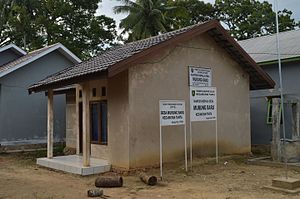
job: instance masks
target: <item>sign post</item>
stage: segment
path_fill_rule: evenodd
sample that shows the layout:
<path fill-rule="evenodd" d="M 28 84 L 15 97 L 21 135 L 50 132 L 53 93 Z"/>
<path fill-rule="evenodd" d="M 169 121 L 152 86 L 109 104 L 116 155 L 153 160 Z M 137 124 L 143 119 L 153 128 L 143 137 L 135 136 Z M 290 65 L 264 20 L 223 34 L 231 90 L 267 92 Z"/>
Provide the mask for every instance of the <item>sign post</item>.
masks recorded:
<path fill-rule="evenodd" d="M 191 156 L 190 154 L 191 162 L 191 169 L 192 167 L 192 122 L 195 121 L 211 121 L 215 120 L 216 122 L 216 161 L 218 164 L 218 142 L 217 121 L 217 92 L 215 87 L 190 87 L 190 139 L 191 143 L 190 150 Z"/>
<path fill-rule="evenodd" d="M 163 156 L 162 149 L 163 145 L 162 138 L 162 126 L 185 125 L 184 126 L 184 135 L 185 155 L 185 168 L 187 172 L 187 154 L 186 133 L 185 112 L 185 101 L 183 100 L 160 100 L 159 103 L 160 124 L 160 175 L 162 180 L 163 172 Z"/>

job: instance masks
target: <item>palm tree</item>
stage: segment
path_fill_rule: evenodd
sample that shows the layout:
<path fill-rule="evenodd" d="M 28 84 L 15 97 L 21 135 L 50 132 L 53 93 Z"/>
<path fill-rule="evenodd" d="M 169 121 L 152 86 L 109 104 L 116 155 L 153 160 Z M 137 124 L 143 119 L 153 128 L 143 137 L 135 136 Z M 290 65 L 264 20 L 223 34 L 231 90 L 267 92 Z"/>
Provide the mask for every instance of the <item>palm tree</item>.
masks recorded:
<path fill-rule="evenodd" d="M 129 36 L 128 40 L 133 41 L 142 39 L 157 35 L 160 33 L 165 32 L 170 29 L 169 25 L 169 20 L 167 16 L 168 12 L 172 12 L 176 7 L 172 6 L 168 6 L 167 0 L 136 0 L 136 2 L 129 0 L 121 0 L 123 5 L 113 7 L 116 14 L 123 13 L 128 13 L 129 15 L 125 18 L 121 20 L 119 27 L 124 29 L 122 33 L 128 32 Z"/>

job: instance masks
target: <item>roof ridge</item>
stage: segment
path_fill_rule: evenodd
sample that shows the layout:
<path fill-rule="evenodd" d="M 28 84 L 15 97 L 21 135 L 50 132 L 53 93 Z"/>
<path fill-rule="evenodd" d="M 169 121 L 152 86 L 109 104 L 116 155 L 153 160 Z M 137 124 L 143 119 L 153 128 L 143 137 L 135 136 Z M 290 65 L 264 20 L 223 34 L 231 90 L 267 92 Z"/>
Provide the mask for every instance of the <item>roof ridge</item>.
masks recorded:
<path fill-rule="evenodd" d="M 135 41 L 131 41 L 131 42 L 115 46 L 109 49 L 104 51 L 93 57 L 91 57 L 86 60 L 83 60 L 86 62 L 93 61 L 93 60 L 98 58 L 107 53 L 120 49 L 125 47 L 130 46 L 137 44 L 142 43 L 149 40 L 150 42 L 151 40 L 152 39 L 159 38 L 164 35 L 167 35 L 177 33 L 181 31 L 188 30 L 186 29 L 191 29 L 200 25 L 202 25 L 210 21 L 211 20 L 206 20 L 208 21 L 199 22 L 199 23 L 188 26 L 178 29 L 169 32 L 165 32 L 165 33 L 153 36 L 140 40 Z M 74 67 L 78 66 L 78 64 L 77 64 L 72 67 Z"/>
<path fill-rule="evenodd" d="M 73 61 L 71 60 L 73 63 L 79 63 L 81 60 L 74 55 L 73 53 L 66 48 L 60 43 L 57 43 L 32 51 L 29 53 L 16 59 L 9 62 L 5 64 L 0 67 L 0 78 L 5 75 L 23 66 L 52 52 L 60 48 L 62 48 L 68 55 L 69 59 L 73 59 Z"/>
<path fill-rule="evenodd" d="M 261 80 L 252 80 L 254 81 L 253 85 L 260 81 L 258 86 L 252 86 L 251 88 L 267 88 L 274 86 L 273 80 L 260 68 L 256 64 L 236 42 L 227 32 L 217 20 L 210 20 L 169 32 L 164 33 L 159 35 L 117 46 L 80 63 L 56 74 L 57 75 L 51 75 L 40 81 L 32 85 L 28 88 L 29 92 L 38 92 L 48 87 L 59 87 L 63 84 L 72 84 L 81 81 L 83 76 L 90 76 L 105 75 L 110 77 L 119 73 L 125 70 L 133 63 L 146 57 L 149 53 L 156 52 L 160 49 L 189 39 L 206 32 L 211 31 L 210 34 L 216 40 L 222 39 L 234 47 L 238 56 L 233 56 L 233 60 L 241 56 L 245 58 L 245 62 L 249 63 L 247 67 L 252 67 L 255 72 L 250 74 L 251 78 L 255 75 L 259 75 Z"/>
<path fill-rule="evenodd" d="M 202 25 L 210 21 L 211 20 L 205 20 L 207 21 L 199 22 L 199 23 L 188 26 L 178 29 L 168 32 L 164 32 L 164 33 L 153 36 L 139 40 L 130 42 L 123 45 L 131 44 L 134 44 L 139 42 L 143 42 L 148 40 L 160 37 L 166 34 L 170 34 L 182 31 L 196 27 L 200 25 Z"/>
<path fill-rule="evenodd" d="M 60 44 L 61 43 L 56 43 L 54 44 L 48 45 L 41 48 L 37 49 L 34 50 L 29 52 L 28 55 L 36 52 L 51 48 L 55 46 Z"/>
<path fill-rule="evenodd" d="M 0 46 L 0 52 L 3 52 L 4 51 L 12 48 L 20 54 L 21 54 L 21 56 L 25 55 L 28 53 L 25 51 L 24 50 L 13 43 L 11 43 L 3 46 Z"/>

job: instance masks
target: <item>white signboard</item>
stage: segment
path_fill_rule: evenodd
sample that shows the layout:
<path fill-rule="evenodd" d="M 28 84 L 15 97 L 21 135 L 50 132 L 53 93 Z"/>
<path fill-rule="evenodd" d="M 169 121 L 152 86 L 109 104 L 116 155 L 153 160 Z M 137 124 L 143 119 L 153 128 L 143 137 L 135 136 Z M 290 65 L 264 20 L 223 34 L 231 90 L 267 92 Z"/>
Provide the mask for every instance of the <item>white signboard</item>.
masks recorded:
<path fill-rule="evenodd" d="M 161 126 L 181 125 L 184 125 L 185 123 L 185 103 L 184 101 L 166 100 L 161 100 L 159 101 L 160 111 L 160 122 Z"/>
<path fill-rule="evenodd" d="M 186 171 L 188 171 L 187 166 L 187 146 L 186 135 L 185 114 L 185 101 L 183 100 L 160 100 L 159 103 L 159 108 L 160 114 L 159 112 L 160 118 L 160 175 L 162 180 L 163 172 L 163 143 L 162 130 L 162 126 L 185 125 L 184 126 L 184 135 L 185 155 L 185 165 Z"/>
<path fill-rule="evenodd" d="M 191 116 L 191 121 L 203 121 L 216 120 L 217 118 L 217 105 L 216 88 L 214 87 L 190 87 L 190 104 L 191 108 L 190 112 Z"/>
<path fill-rule="evenodd" d="M 199 67 L 189 66 L 189 84 L 190 86 L 201 87 L 210 87 L 211 85 L 212 73 L 210 68 L 205 68 Z"/>

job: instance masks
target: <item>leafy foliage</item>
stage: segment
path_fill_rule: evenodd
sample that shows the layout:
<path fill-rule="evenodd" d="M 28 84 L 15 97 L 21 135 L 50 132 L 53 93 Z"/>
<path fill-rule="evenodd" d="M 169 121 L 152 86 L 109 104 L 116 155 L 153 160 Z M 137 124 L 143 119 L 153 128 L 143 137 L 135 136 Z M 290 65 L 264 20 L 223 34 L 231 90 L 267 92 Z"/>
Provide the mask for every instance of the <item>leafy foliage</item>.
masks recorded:
<path fill-rule="evenodd" d="M 198 0 L 181 0 L 177 1 L 169 1 L 169 4 L 175 6 L 180 13 L 176 12 L 171 14 L 170 18 L 172 18 L 173 25 L 174 29 L 185 27 L 191 25 L 197 24 L 197 23 L 209 20 L 214 18 L 215 14 L 215 9 L 213 5 L 209 3 L 206 3 L 202 1 Z"/>
<path fill-rule="evenodd" d="M 127 32 L 129 35 L 128 41 L 133 41 L 142 39 L 159 34 L 160 33 L 170 30 L 170 25 L 169 27 L 170 22 L 169 13 L 175 13 L 176 7 L 169 5 L 167 0 L 135 0 L 137 1 L 129 0 L 121 0 L 123 5 L 118 6 L 114 7 L 114 11 L 116 14 L 121 13 L 130 13 L 127 17 L 121 20 L 120 24 L 120 28 L 124 29 L 123 33 Z"/>
<path fill-rule="evenodd" d="M 99 0 L 5 0 L 0 2 L 0 10 L 5 10 L 0 14 L 4 15 L 0 22 L 0 35 L 1 33 L 0 45 L 4 45 L 11 42 L 23 47 L 27 50 L 33 50 L 48 45 L 59 42 L 64 45 L 77 55 L 83 58 L 91 56 L 103 50 L 103 48 L 109 45 L 113 45 L 116 34 L 116 26 L 114 20 L 103 15 L 99 16 L 94 16 L 98 7 Z"/>
<path fill-rule="evenodd" d="M 120 28 L 124 29 L 123 33 L 129 33 L 129 41 L 141 39 L 156 35 L 166 31 L 173 30 L 204 21 L 215 18 L 221 21 L 230 31 L 231 35 L 238 39 L 245 39 L 270 34 L 275 32 L 275 13 L 272 9 L 272 5 L 266 1 L 262 2 L 255 0 L 216 0 L 214 5 L 198 0 L 121 0 L 123 4 L 115 7 L 115 13 L 128 13 L 129 15 L 121 21 Z M 298 25 L 292 17 L 292 12 L 286 9 L 279 11 L 279 24 L 280 31 L 293 30 Z"/>
<path fill-rule="evenodd" d="M 239 40 L 244 39 L 270 34 L 275 32 L 275 13 L 272 9 L 272 5 L 265 1 L 261 3 L 257 0 L 216 0 L 215 2 L 216 16 L 219 20 L 226 24 L 230 31 L 233 36 Z M 296 25 L 295 20 L 291 18 L 292 12 L 285 9 L 279 12 L 279 25 L 280 31 L 290 30 L 295 29 Z"/>

